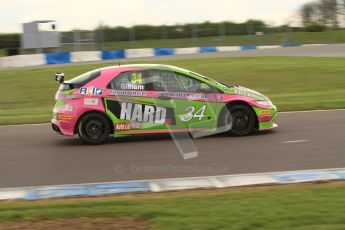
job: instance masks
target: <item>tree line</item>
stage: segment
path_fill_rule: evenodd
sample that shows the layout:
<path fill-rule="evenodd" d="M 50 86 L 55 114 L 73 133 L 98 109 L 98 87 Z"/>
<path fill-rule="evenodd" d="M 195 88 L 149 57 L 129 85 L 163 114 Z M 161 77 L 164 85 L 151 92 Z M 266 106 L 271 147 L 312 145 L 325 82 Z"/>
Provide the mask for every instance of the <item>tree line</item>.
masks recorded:
<path fill-rule="evenodd" d="M 345 21 L 345 0 L 319 0 L 317 1 L 308 3 L 302 6 L 299 13 L 302 19 L 303 27 L 295 27 L 287 29 L 288 25 L 276 26 L 271 26 L 260 20 L 248 20 L 242 23 L 238 23 L 227 21 L 216 23 L 208 22 L 188 24 L 166 25 L 157 26 L 147 25 L 138 25 L 131 27 L 125 27 L 119 26 L 115 27 L 107 26 L 100 26 L 93 31 L 77 30 L 82 33 L 87 32 L 92 35 L 95 43 L 138 40 L 161 39 L 182 39 L 204 37 L 209 37 L 239 35 L 253 35 L 260 31 L 264 34 L 273 33 L 282 33 L 288 31 L 292 32 L 301 31 L 322 31 L 328 28 L 338 28 L 342 18 Z M 20 48 L 20 34 L 0 34 L 0 49 Z M 61 32 L 62 43 L 74 43 L 74 34 L 76 30 Z"/>
<path fill-rule="evenodd" d="M 284 26 L 274 27 L 269 26 L 260 20 L 249 20 L 243 23 L 225 22 L 215 23 L 207 22 L 191 24 L 171 25 L 152 26 L 150 25 L 138 25 L 131 27 L 125 27 L 119 26 L 115 27 L 105 26 L 100 26 L 93 31 L 77 30 L 82 33 L 85 32 L 93 32 L 94 34 L 95 42 L 103 42 L 124 41 L 137 40 L 160 39 L 177 39 L 218 36 L 237 35 L 252 35 L 257 32 L 270 33 L 281 32 L 285 31 Z M 0 34 L 0 49 L 11 47 L 19 47 L 20 43 L 20 34 Z M 73 35 L 75 31 L 67 31 L 61 33 L 62 43 L 73 43 L 74 35 Z"/>
<path fill-rule="evenodd" d="M 159 26 L 143 25 L 137 25 L 130 28 L 126 27 L 115 27 L 103 26 L 99 27 L 95 30 L 96 40 L 104 42 L 138 40 L 161 39 L 175 39 L 182 38 L 205 37 L 217 36 L 236 35 L 240 35 L 253 34 L 257 31 L 264 32 L 268 32 L 269 29 L 263 21 L 259 20 L 249 20 L 243 23 L 226 22 L 216 23 L 207 22 L 193 24 L 173 25 L 163 25 Z"/>
<path fill-rule="evenodd" d="M 319 0 L 317 1 L 310 2 L 303 5 L 300 10 L 300 14 L 302 19 L 302 22 L 305 28 L 316 28 L 325 29 L 326 27 L 339 28 L 340 23 L 345 23 L 345 0 Z"/>

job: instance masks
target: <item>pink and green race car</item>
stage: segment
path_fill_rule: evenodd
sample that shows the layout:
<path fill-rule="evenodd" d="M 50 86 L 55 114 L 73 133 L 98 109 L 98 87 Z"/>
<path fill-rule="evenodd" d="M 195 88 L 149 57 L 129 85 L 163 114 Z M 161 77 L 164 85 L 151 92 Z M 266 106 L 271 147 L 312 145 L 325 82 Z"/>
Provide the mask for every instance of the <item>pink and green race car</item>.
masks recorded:
<path fill-rule="evenodd" d="M 60 86 L 56 94 L 56 104 L 53 111 L 52 126 L 53 130 L 66 136 L 71 136 L 78 134 L 82 141 L 89 144 L 102 144 L 112 135 L 116 137 L 135 135 L 156 134 L 179 132 L 215 131 L 221 127 L 232 127 L 225 131 L 231 135 L 240 136 L 247 135 L 254 131 L 260 131 L 276 127 L 277 109 L 267 97 L 253 90 L 236 85 L 228 86 L 191 71 L 168 65 L 139 64 L 131 65 L 114 66 L 93 70 L 65 82 L 63 73 L 56 73 L 56 80 L 60 82 Z"/>

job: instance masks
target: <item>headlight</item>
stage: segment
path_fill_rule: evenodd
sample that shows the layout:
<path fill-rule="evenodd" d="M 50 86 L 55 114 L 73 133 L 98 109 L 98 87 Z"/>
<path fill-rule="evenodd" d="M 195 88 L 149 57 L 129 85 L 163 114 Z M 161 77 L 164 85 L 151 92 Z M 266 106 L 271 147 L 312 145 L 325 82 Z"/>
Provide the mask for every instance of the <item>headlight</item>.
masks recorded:
<path fill-rule="evenodd" d="M 265 106 L 272 106 L 273 104 L 270 100 L 266 100 L 262 101 L 263 100 L 259 100 L 255 101 L 257 104 Z"/>

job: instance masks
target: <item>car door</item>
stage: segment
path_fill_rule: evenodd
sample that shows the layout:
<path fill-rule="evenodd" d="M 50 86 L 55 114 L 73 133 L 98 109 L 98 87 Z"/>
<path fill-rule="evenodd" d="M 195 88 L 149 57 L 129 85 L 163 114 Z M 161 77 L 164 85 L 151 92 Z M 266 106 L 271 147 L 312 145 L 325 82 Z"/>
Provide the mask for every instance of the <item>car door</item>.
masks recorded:
<path fill-rule="evenodd" d="M 217 102 L 215 88 L 199 80 L 184 74 L 172 71 L 154 70 L 148 72 L 148 76 L 152 82 L 152 90 L 155 94 L 156 98 L 161 101 L 168 101 L 174 112 L 175 125 L 170 128 L 180 130 L 203 130 L 215 128 L 216 126 L 218 116 L 217 107 Z"/>
<path fill-rule="evenodd" d="M 166 124 L 174 124 L 173 116 L 174 112 L 168 102 L 168 104 L 153 98 L 150 90 L 152 83 L 148 80 L 147 71 L 143 70 L 139 71 L 131 71 L 122 73 L 118 76 L 114 77 L 108 86 L 108 95 L 105 99 L 105 105 L 108 116 L 112 119 L 114 126 L 115 136 L 162 132 L 162 131 L 166 130 Z"/>

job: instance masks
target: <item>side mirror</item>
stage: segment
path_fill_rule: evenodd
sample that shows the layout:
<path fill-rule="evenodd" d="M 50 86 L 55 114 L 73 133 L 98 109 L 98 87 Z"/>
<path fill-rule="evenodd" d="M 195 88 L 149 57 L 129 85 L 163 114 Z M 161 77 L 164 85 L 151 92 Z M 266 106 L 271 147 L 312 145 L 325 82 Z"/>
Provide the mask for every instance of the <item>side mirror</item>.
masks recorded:
<path fill-rule="evenodd" d="M 56 73 L 55 76 L 55 80 L 60 82 L 61 83 L 65 82 L 64 81 L 64 73 Z"/>

